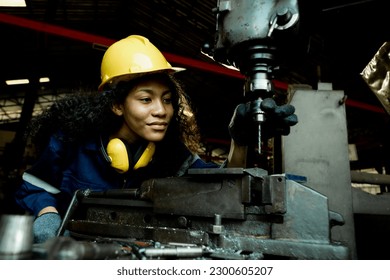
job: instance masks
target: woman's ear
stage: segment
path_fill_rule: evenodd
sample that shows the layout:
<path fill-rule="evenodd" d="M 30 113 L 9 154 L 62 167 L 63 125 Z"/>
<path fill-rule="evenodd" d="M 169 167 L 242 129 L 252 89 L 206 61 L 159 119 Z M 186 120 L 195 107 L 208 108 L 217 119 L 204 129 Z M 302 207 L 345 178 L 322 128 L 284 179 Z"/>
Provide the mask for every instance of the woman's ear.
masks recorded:
<path fill-rule="evenodd" d="M 112 105 L 111 109 L 114 114 L 118 116 L 122 116 L 123 115 L 123 111 L 121 105 L 117 104 L 113 104 L 115 105 Z"/>

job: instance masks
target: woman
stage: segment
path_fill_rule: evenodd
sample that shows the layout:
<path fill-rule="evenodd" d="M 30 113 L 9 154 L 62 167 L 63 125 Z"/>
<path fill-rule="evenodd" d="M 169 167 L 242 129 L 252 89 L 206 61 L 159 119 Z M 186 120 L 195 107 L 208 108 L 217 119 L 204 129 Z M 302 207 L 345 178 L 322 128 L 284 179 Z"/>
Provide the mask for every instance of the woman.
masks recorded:
<path fill-rule="evenodd" d="M 79 189 L 90 189 L 96 191 L 121 188 L 135 188 L 140 186 L 141 182 L 149 178 L 181 176 L 190 168 L 199 168 L 220 167 L 216 164 L 203 162 L 196 153 L 200 142 L 199 131 L 189 101 L 173 75 L 177 70 L 170 65 L 159 50 L 144 37 L 136 35 L 132 35 L 115 43 L 107 49 L 102 60 L 101 71 L 101 82 L 98 92 L 75 94 L 57 102 L 32 122 L 30 134 L 38 149 L 40 156 L 37 162 L 23 174 L 23 184 L 16 193 L 16 201 L 22 208 L 36 216 L 33 226 L 35 243 L 41 243 L 56 235 L 74 192 Z M 245 167 L 247 146 L 252 137 L 248 126 L 252 119 L 250 107 L 246 104 L 240 104 L 236 109 L 229 127 L 229 131 L 233 139 L 228 159 L 228 167 Z M 270 120 L 276 117 L 282 120 L 281 127 L 288 129 L 297 122 L 291 105 L 277 107 L 273 100 L 263 100 L 262 109 L 270 113 Z M 268 125 L 274 129 L 281 126 Z"/>
<path fill-rule="evenodd" d="M 102 60 L 102 82 L 97 93 L 81 93 L 73 95 L 57 102 L 48 110 L 35 119 L 31 127 L 31 136 L 38 149 L 40 155 L 39 159 L 23 176 L 23 182 L 16 194 L 17 201 L 20 206 L 37 217 L 34 223 L 35 242 L 42 242 L 55 235 L 61 223 L 61 217 L 66 210 L 75 191 L 79 189 L 89 189 L 97 191 L 115 188 L 129 188 L 139 186 L 143 180 L 152 177 L 181 176 L 191 167 L 217 167 L 217 165 L 203 162 L 196 154 L 200 139 L 197 126 L 187 97 L 173 75 L 177 70 L 170 65 L 158 49 L 142 36 L 130 36 L 117 42 L 108 48 Z"/>

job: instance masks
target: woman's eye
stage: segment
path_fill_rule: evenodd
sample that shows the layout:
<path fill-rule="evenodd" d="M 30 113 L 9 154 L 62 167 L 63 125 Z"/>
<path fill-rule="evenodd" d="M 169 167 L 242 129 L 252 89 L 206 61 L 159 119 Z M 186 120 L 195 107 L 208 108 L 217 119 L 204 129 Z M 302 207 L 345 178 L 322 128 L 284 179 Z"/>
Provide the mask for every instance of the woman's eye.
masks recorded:
<path fill-rule="evenodd" d="M 140 101 L 144 103 L 147 103 L 151 101 L 151 99 L 149 98 L 141 98 Z"/>
<path fill-rule="evenodd" d="M 172 102 L 172 98 L 165 98 L 163 99 L 164 103 L 169 104 L 173 103 Z"/>

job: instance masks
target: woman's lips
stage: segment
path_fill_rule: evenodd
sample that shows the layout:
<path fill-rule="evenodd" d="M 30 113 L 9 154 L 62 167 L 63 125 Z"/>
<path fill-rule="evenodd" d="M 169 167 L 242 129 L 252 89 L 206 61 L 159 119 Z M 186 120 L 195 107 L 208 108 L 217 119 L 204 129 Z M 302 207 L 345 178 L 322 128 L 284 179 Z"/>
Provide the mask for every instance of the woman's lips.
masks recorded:
<path fill-rule="evenodd" d="M 148 126 L 152 127 L 153 129 L 162 130 L 166 129 L 166 128 L 168 124 L 167 122 L 151 122 L 153 123 L 149 123 Z"/>

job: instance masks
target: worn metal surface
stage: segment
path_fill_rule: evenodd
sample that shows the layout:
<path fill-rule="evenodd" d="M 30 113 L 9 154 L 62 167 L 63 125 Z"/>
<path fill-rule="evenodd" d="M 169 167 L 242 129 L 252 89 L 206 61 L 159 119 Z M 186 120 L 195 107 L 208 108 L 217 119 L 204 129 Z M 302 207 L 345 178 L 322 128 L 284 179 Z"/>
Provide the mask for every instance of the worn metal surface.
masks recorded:
<path fill-rule="evenodd" d="M 243 169 L 240 175 L 236 169 L 229 175 L 229 169 L 225 169 L 223 177 L 218 169 L 212 176 L 212 170 L 183 178 L 157 179 L 146 182 L 140 190 L 140 198 L 124 198 L 116 193 L 114 197 L 109 195 L 87 196 L 80 201 L 80 208 L 66 226 L 74 237 L 88 236 L 88 239 L 101 238 L 126 240 L 131 242 L 135 240 L 170 246 L 171 250 L 154 252 L 154 255 L 174 254 L 177 247 L 172 244 L 184 244 L 207 248 L 202 257 L 206 258 L 247 259 L 271 259 L 275 258 L 296 259 L 349 259 L 348 248 L 330 239 L 330 231 L 335 219 L 342 225 L 341 218 L 328 210 L 328 201 L 325 196 L 297 182 L 287 179 L 285 175 L 265 175 L 261 172 Z M 190 253 L 194 250 L 183 250 Z M 193 200 L 195 196 L 202 198 Z"/>
<path fill-rule="evenodd" d="M 386 193 L 382 195 L 375 195 L 368 193 L 356 188 L 352 188 L 353 206 L 354 214 L 382 215 L 386 215 L 386 216 L 390 215 L 390 194 Z"/>
<path fill-rule="evenodd" d="M 226 180 L 219 180 L 217 176 L 215 179 L 207 178 L 208 182 L 206 185 L 204 180 L 193 180 L 189 181 L 185 178 L 166 178 L 155 180 L 149 180 L 143 183 L 141 189 L 141 197 L 149 199 L 154 202 L 154 213 L 177 215 L 187 215 L 209 217 L 213 217 L 216 213 L 220 214 L 224 217 L 229 218 L 244 219 L 244 208 L 241 199 L 241 183 L 236 181 L 242 178 L 233 178 Z"/>
<path fill-rule="evenodd" d="M 349 247 L 351 254 L 351 258 L 356 258 L 354 223 L 352 203 L 351 177 L 348 150 L 348 142 L 345 105 L 342 101 L 344 96 L 344 91 L 297 89 L 293 90 L 291 104 L 295 106 L 299 124 L 291 128 L 291 132 L 289 136 L 283 138 L 283 168 L 285 172 L 306 176 L 308 186 L 328 197 L 330 210 L 340 213 L 345 218 L 345 225 L 341 227 L 333 227 L 332 232 L 332 238 L 341 241 Z"/>
<path fill-rule="evenodd" d="M 33 237 L 32 230 L 33 232 L 33 217 L 28 215 L 2 215 L 0 219 L 0 260 L 8 260 L 27 259 L 31 258 L 32 253 Z"/>

